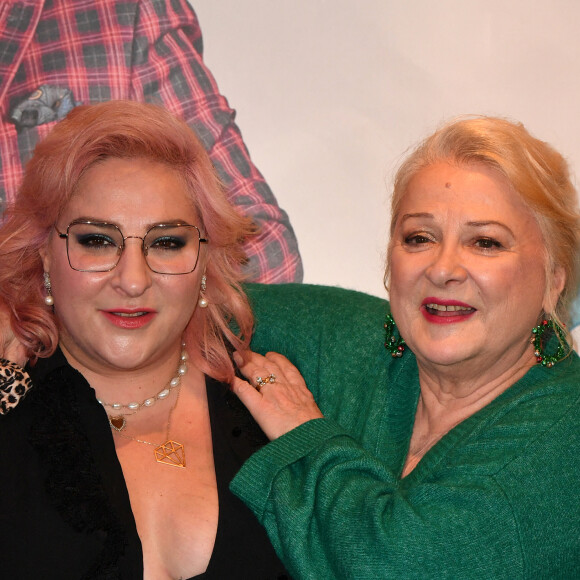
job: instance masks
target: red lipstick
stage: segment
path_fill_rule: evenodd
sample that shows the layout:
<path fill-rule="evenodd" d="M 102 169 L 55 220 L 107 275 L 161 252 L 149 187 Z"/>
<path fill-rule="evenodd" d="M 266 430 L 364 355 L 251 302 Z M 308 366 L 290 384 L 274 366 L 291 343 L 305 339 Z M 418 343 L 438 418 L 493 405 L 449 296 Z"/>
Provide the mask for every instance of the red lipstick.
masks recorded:
<path fill-rule="evenodd" d="M 127 329 L 138 329 L 150 323 L 154 317 L 156 313 L 153 309 L 134 309 L 118 308 L 120 309 L 103 310 L 102 312 L 104 315 L 111 323 L 120 328 Z"/>
<path fill-rule="evenodd" d="M 446 300 L 434 297 L 427 297 L 422 301 L 421 312 L 427 321 L 436 324 L 447 324 L 463 322 L 471 317 L 477 310 L 473 307 L 463 302 L 455 300 Z"/>

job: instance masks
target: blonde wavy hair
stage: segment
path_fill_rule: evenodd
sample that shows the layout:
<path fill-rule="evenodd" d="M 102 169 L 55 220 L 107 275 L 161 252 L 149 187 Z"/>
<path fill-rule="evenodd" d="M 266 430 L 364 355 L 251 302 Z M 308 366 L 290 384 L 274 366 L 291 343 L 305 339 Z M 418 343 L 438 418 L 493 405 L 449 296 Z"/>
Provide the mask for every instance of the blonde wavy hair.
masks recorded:
<path fill-rule="evenodd" d="M 460 164 L 479 163 L 498 172 L 505 177 L 533 214 L 542 233 L 544 245 L 543 251 L 546 274 L 546 294 L 553 288 L 555 269 L 562 268 L 567 279 L 553 312 L 544 313 L 562 326 L 569 324 L 571 304 L 577 292 L 580 268 L 580 217 L 577 192 L 571 180 L 569 167 L 564 157 L 548 144 L 532 136 L 521 123 L 513 122 L 502 118 L 479 116 L 459 118 L 448 122 L 419 144 L 407 157 L 400 166 L 395 176 L 391 206 L 391 240 L 389 244 L 384 282 L 388 290 L 392 244 L 392 236 L 398 216 L 401 202 L 412 178 L 424 168 L 442 161 Z M 570 345 L 571 341 L 568 331 L 567 336 Z"/>

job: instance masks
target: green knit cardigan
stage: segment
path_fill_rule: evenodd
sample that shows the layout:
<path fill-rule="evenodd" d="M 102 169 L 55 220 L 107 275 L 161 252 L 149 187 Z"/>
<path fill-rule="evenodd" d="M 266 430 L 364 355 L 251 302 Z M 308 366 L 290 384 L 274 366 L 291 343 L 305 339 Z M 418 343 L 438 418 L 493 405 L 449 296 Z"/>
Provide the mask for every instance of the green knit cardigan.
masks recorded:
<path fill-rule="evenodd" d="M 580 360 L 575 353 L 549 370 L 538 364 L 493 402 L 451 430 L 424 457 L 408 477 L 400 478 L 409 444 L 419 392 L 417 361 L 408 348 L 401 359 L 393 359 L 384 347 L 384 319 L 389 307 L 386 301 L 359 293 L 333 288 L 303 285 L 247 286 L 257 324 L 252 346 L 257 352 L 280 351 L 300 368 L 325 417 L 305 424 L 263 447 L 246 462 L 231 484 L 231 489 L 250 507 L 267 530 L 277 552 L 296 579 L 463 578 L 580 578 Z"/>

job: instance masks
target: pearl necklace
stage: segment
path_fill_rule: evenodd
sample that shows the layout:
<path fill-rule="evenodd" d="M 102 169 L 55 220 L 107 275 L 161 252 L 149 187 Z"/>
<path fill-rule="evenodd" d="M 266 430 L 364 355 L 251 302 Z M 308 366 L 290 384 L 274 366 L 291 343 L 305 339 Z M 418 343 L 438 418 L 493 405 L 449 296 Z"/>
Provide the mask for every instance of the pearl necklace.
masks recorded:
<path fill-rule="evenodd" d="M 166 443 L 158 444 L 133 437 L 122 432 L 126 426 L 126 414 L 114 416 L 108 415 L 109 423 L 112 429 L 125 438 L 137 442 L 153 446 L 155 459 L 159 463 L 182 468 L 186 468 L 184 445 L 169 438 L 169 433 L 172 415 L 178 403 L 180 391 L 178 391 L 175 402 L 169 412 L 166 430 Z M 182 344 L 182 350 L 176 374 L 162 391 L 140 403 L 132 402 L 126 405 L 119 403 L 108 404 L 98 400 L 103 407 L 110 407 L 117 411 L 126 408 L 131 410 L 133 414 L 145 407 L 150 407 L 158 400 L 164 400 L 169 396 L 172 390 L 178 388 L 181 383 L 181 378 L 187 371 L 188 367 L 187 362 L 188 356 L 185 350 L 185 344 Z"/>
<path fill-rule="evenodd" d="M 126 417 L 134 414 L 146 407 L 151 407 L 158 401 L 163 401 L 170 395 L 172 390 L 180 386 L 181 382 L 181 378 L 187 371 L 187 365 L 188 355 L 185 349 L 185 344 L 182 344 L 182 351 L 180 357 L 180 361 L 176 371 L 176 374 L 162 390 L 151 397 L 147 398 L 140 402 L 134 401 L 125 405 L 119 402 L 107 403 L 99 399 L 98 401 L 105 409 L 108 407 L 112 409 L 115 414 L 108 414 L 109 422 L 112 428 L 119 432 L 125 429 L 127 424 Z M 123 408 L 132 411 L 129 413 L 122 413 Z"/>

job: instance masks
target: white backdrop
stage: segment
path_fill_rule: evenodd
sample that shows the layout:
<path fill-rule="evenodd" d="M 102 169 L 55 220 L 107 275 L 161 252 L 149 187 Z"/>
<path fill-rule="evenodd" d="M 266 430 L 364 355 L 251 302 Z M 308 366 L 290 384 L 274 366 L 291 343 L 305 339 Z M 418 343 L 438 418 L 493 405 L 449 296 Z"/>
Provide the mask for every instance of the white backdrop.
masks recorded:
<path fill-rule="evenodd" d="M 231 105 L 238 111 L 237 119 L 252 156 L 293 221 L 304 262 L 306 282 L 339 285 L 383 296 L 382 275 L 388 220 L 388 191 L 392 175 L 405 150 L 449 117 L 467 113 L 494 114 L 520 120 L 538 137 L 550 142 L 568 157 L 574 170 L 580 167 L 580 116 L 578 112 L 580 77 L 579 0 L 191 0 L 200 20 L 205 44 L 205 59 Z"/>

